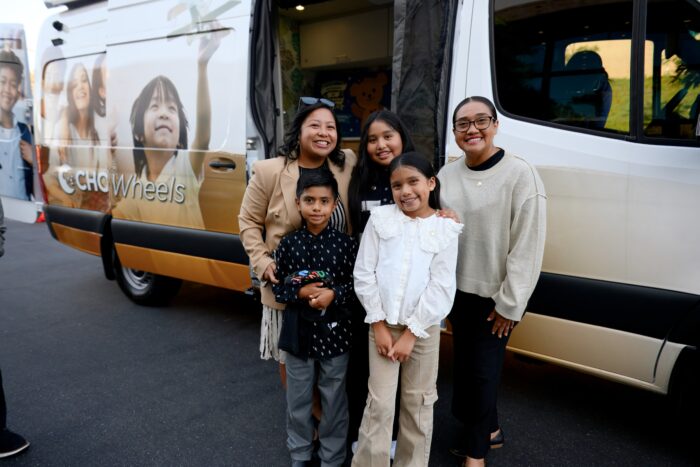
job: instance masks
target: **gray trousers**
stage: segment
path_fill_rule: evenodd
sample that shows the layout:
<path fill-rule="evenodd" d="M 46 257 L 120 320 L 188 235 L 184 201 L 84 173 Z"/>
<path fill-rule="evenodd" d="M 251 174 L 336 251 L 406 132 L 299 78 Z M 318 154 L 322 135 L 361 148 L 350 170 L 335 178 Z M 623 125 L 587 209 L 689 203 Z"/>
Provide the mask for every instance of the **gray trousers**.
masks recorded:
<path fill-rule="evenodd" d="M 309 359 L 305 361 L 287 353 L 286 358 L 287 386 L 287 444 L 292 460 L 307 461 L 312 458 L 314 426 L 312 416 L 313 387 L 316 380 L 321 399 L 322 414 L 319 429 L 320 450 L 319 455 L 323 467 L 330 466 L 338 467 L 343 464 L 346 454 L 346 441 L 348 426 L 348 415 L 347 396 L 345 386 L 347 365 L 349 357 L 348 353 L 326 360 Z"/>

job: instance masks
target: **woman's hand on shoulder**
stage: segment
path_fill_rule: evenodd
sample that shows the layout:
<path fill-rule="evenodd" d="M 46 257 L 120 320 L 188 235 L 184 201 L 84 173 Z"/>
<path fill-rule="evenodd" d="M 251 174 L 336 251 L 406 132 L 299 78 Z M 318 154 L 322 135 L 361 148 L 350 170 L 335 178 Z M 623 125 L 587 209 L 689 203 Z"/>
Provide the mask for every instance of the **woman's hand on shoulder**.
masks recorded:
<path fill-rule="evenodd" d="M 448 209 L 441 209 L 436 211 L 436 215 L 439 217 L 447 218 L 451 219 L 457 223 L 461 222 L 457 214 L 454 210 Z"/>
<path fill-rule="evenodd" d="M 493 321 L 492 334 L 497 334 L 499 338 L 503 337 L 504 335 L 507 337 L 512 329 L 514 328 L 517 322 L 506 318 L 501 315 L 494 309 L 488 316 L 487 321 Z"/>

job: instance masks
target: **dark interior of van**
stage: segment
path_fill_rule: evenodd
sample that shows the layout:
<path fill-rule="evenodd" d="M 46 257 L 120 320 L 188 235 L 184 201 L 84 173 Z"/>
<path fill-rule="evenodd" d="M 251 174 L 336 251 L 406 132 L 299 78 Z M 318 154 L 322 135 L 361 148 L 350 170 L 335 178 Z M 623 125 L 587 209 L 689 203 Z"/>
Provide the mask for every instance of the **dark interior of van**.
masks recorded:
<path fill-rule="evenodd" d="M 454 2 L 445 2 L 437 8 L 418 0 L 343 0 L 317 1 L 262 0 L 255 3 L 252 66 L 256 73 L 255 86 L 251 90 L 254 107 L 264 108 L 269 99 L 279 97 L 273 106 L 280 110 L 274 117 L 258 112 L 258 127 L 267 138 L 268 152 L 282 136 L 287 125 L 294 116 L 301 96 L 323 97 L 334 102 L 344 146 L 357 150 L 363 122 L 371 112 L 388 108 L 398 113 L 411 131 L 418 148 L 426 154 L 439 156 L 445 141 L 444 116 L 451 59 L 451 44 L 456 13 Z M 274 89 L 281 89 L 281 95 L 274 93 Z"/>

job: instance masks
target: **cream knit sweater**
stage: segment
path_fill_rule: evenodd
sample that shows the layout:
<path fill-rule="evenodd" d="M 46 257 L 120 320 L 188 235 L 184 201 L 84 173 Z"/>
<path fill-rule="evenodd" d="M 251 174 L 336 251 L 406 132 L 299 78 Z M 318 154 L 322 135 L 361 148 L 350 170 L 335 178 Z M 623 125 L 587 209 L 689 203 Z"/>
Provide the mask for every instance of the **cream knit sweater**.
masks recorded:
<path fill-rule="evenodd" d="M 495 301 L 497 312 L 506 318 L 519 321 L 537 282 L 541 269 L 544 247 L 546 224 L 546 196 L 543 184 L 535 168 L 523 159 L 506 151 L 504 157 L 495 166 L 483 171 L 472 171 L 466 165 L 464 156 L 445 165 L 438 174 L 441 185 L 441 202 L 443 207 L 455 210 L 464 227 L 459 239 L 459 256 L 457 266 L 457 288 L 461 291 L 491 298 Z"/>

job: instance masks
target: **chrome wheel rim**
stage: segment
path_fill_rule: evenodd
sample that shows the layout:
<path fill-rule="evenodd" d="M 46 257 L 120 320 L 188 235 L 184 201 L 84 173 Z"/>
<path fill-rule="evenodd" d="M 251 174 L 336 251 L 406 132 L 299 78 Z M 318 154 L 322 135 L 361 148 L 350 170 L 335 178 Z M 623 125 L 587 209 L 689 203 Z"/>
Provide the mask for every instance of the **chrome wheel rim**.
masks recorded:
<path fill-rule="evenodd" d="M 132 289 L 139 292 L 144 292 L 152 285 L 154 278 L 153 274 L 146 272 L 122 267 L 123 275 L 127 284 Z"/>

